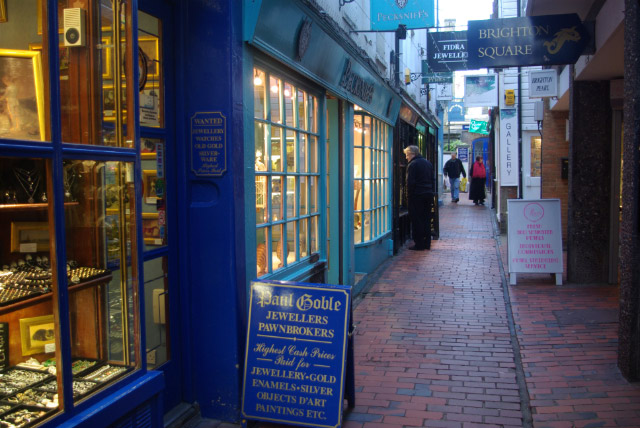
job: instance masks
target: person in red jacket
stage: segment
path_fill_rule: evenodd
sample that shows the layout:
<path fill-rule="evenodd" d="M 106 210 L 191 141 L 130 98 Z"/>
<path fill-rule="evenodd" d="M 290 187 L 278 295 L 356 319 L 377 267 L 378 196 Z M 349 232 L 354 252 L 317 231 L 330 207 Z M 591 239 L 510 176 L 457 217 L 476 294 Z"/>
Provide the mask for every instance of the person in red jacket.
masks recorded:
<path fill-rule="evenodd" d="M 481 156 L 476 156 L 476 160 L 470 169 L 471 185 L 470 183 L 469 199 L 473 201 L 475 205 L 484 205 L 485 197 L 485 190 L 486 170 Z"/>

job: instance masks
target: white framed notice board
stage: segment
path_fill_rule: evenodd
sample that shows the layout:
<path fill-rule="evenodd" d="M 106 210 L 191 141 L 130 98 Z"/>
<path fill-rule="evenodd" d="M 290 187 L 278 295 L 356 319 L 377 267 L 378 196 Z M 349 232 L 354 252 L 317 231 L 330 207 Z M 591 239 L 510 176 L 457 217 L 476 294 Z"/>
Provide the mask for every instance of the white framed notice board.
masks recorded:
<path fill-rule="evenodd" d="M 508 204 L 508 249 L 510 284 L 515 286 L 518 273 L 550 273 L 556 275 L 556 285 L 562 285 L 563 261 L 561 216 L 560 199 L 525 200 L 519 199 L 509 199 Z"/>

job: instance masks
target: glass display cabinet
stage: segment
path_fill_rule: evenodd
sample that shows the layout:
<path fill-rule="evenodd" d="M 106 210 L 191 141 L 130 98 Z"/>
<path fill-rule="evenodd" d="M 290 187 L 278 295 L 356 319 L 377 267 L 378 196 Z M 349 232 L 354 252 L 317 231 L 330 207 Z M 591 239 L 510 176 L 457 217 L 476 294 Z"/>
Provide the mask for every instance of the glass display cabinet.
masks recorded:
<path fill-rule="evenodd" d="M 105 0 L 9 1 L 9 19 L 0 25 L 0 426 L 34 426 L 81 404 L 83 400 L 125 378 L 142 366 L 140 354 L 138 235 L 139 201 L 141 175 L 135 141 L 133 99 L 149 75 L 149 56 L 141 49 L 134 53 L 131 25 L 131 2 Z M 47 5 L 56 5 L 57 20 L 48 15 Z M 60 28 L 50 29 L 51 22 L 58 22 Z M 48 46 L 58 46 L 57 51 L 51 52 Z M 136 64 L 126 58 L 138 58 Z"/>

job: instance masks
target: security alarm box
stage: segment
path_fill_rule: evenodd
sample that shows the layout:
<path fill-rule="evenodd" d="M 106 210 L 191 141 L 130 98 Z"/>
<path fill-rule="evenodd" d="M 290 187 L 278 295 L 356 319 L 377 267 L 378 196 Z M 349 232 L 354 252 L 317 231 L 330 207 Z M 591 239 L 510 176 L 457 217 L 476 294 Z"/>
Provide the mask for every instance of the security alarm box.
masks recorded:
<path fill-rule="evenodd" d="M 515 90 L 511 89 L 507 89 L 506 91 L 505 89 L 505 105 L 509 106 L 513 106 L 515 103 Z"/>
<path fill-rule="evenodd" d="M 63 36 L 65 47 L 72 47 L 85 46 L 86 42 L 85 21 L 85 11 L 80 8 L 64 8 L 63 21 L 64 31 Z"/>

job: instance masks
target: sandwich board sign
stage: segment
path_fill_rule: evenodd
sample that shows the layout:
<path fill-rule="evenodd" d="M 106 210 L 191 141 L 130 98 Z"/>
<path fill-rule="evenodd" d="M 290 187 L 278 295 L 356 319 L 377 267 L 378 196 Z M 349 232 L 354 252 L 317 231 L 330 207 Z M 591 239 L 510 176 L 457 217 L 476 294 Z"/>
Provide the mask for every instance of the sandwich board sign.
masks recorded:
<path fill-rule="evenodd" d="M 550 273 L 556 275 L 556 285 L 562 285 L 563 261 L 560 199 L 523 200 L 519 199 L 509 199 L 507 203 L 508 211 L 508 249 L 510 284 L 515 286 L 517 278 L 517 273 Z"/>
<path fill-rule="evenodd" d="M 315 427 L 336 428 L 341 425 L 342 419 L 350 307 L 350 287 L 280 281 L 255 281 L 251 285 L 244 373 L 243 380 L 242 411 L 243 419 L 248 419 Z"/>

